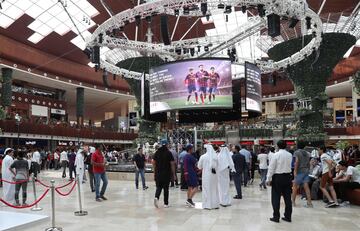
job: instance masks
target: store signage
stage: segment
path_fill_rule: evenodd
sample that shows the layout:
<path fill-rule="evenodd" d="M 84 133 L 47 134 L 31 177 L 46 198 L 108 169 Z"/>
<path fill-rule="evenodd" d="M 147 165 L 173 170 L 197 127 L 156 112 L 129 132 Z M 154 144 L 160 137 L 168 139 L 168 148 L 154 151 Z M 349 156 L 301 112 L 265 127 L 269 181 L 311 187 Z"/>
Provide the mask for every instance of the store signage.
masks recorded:
<path fill-rule="evenodd" d="M 303 98 L 305 99 L 300 99 L 295 102 L 295 104 L 298 109 L 307 109 L 312 110 L 312 102 L 310 98 Z"/>
<path fill-rule="evenodd" d="M 67 114 L 65 112 L 65 110 L 57 109 L 53 109 L 52 107 L 51 112 L 51 114 L 56 114 L 63 115 Z"/>

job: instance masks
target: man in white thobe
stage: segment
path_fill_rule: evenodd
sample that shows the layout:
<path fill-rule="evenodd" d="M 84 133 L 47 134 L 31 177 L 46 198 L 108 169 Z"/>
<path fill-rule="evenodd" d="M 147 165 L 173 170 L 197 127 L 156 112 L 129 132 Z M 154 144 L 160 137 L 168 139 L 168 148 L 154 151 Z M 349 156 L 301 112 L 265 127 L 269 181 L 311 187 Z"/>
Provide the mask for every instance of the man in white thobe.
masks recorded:
<path fill-rule="evenodd" d="M 76 155 L 75 161 L 76 171 L 77 175 L 78 173 L 79 179 L 79 183 L 84 183 L 84 170 L 85 166 L 84 161 L 84 150 L 80 149 L 79 149 Z"/>
<path fill-rule="evenodd" d="M 235 172 L 234 164 L 232 158 L 231 154 L 228 148 L 226 147 L 222 147 L 220 148 L 220 152 L 218 155 L 218 185 L 219 191 L 220 205 L 224 207 L 232 205 L 231 204 L 231 197 L 229 192 L 230 186 L 230 174 L 229 170 L 231 170 L 231 172 Z"/>
<path fill-rule="evenodd" d="M 15 175 L 11 172 L 10 167 L 14 161 L 13 159 L 14 151 L 13 149 L 9 148 L 8 148 L 4 151 L 5 156 L 2 163 L 2 179 L 13 183 Z M 15 195 L 15 185 L 9 183 L 3 182 L 3 198 L 6 202 L 11 203 L 15 202 L 14 201 Z"/>
<path fill-rule="evenodd" d="M 203 147 L 205 147 L 207 151 L 205 154 L 200 157 L 198 164 L 198 168 L 202 170 L 202 205 L 203 209 L 219 209 L 219 205 L 218 182 L 217 184 L 218 179 L 217 174 L 218 160 L 214 149 L 211 144 L 207 144 Z"/>

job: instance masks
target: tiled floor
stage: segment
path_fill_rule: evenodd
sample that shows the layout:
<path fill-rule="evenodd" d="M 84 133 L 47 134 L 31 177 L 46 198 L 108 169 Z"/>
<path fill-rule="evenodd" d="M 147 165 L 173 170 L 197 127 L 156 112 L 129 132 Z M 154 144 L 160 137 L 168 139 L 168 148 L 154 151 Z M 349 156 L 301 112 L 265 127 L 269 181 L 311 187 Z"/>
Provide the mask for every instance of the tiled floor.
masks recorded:
<path fill-rule="evenodd" d="M 211 230 L 225 231 L 229 230 L 254 231 L 258 230 L 265 231 L 277 230 L 296 231 L 351 231 L 360 230 L 360 207 L 355 206 L 341 207 L 333 209 L 325 209 L 323 203 L 318 201 L 314 202 L 315 208 L 311 209 L 300 207 L 294 208 L 292 224 L 283 222 L 279 224 L 272 223 L 268 220 L 272 212 L 270 201 L 270 190 L 260 191 L 255 181 L 253 186 L 244 189 L 243 200 L 233 201 L 233 206 L 210 211 L 186 208 L 184 203 L 186 198 L 186 193 L 176 189 L 170 189 L 170 208 L 155 209 L 153 205 L 154 189 L 154 182 L 149 182 L 150 188 L 146 191 L 135 189 L 133 182 L 125 181 L 110 181 L 106 196 L 110 199 L 100 203 L 94 201 L 94 196 L 89 190 L 88 184 L 84 186 L 84 209 L 89 212 L 89 216 L 79 217 L 74 216 L 74 211 L 78 211 L 76 191 L 67 197 L 56 196 L 56 224 L 66 231 L 79 230 L 97 230 L 101 231 L 114 230 L 155 230 L 173 231 L 182 230 L 192 231 Z M 45 209 L 39 212 L 33 212 L 27 209 L 22 212 L 50 215 L 50 193 L 39 205 Z M 34 224 L 22 230 L 36 231 L 43 230 L 50 226 L 50 219 L 43 222 Z M 43 175 L 44 179 L 57 178 L 57 184 L 64 184 L 63 180 L 59 178 L 60 172 L 48 172 Z M 5 207 L 0 207 L 1 211 L 18 211 Z M 198 193 L 194 200 L 200 202 L 202 194 Z M 233 194 L 235 189 L 232 185 L 231 190 Z M 31 191 L 28 198 L 32 198 Z M 64 192 L 69 189 L 63 189 Z"/>

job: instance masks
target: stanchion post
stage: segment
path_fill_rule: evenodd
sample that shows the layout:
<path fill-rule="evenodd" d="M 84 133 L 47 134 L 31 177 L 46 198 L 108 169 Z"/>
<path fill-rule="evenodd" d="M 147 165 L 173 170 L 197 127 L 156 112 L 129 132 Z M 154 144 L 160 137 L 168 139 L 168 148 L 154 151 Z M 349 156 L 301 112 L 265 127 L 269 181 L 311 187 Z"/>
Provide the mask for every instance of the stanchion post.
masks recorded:
<path fill-rule="evenodd" d="M 32 174 L 32 179 L 33 189 L 34 197 L 34 201 L 37 201 L 36 184 L 36 176 L 35 178 L 34 174 Z M 39 204 L 37 202 L 34 207 L 31 208 L 31 211 L 40 211 L 43 209 L 37 205 Z"/>
<path fill-rule="evenodd" d="M 84 216 L 88 215 L 88 212 L 83 210 L 82 209 L 81 191 L 81 185 L 79 185 L 83 182 L 80 182 L 79 174 L 77 174 L 76 179 L 78 195 L 79 205 L 79 211 L 74 212 L 75 216 Z"/>
<path fill-rule="evenodd" d="M 55 181 L 53 180 L 51 180 L 51 199 L 52 215 L 52 227 L 50 227 L 44 230 L 47 231 L 62 231 L 62 228 L 60 227 L 56 227 L 55 224 Z"/>

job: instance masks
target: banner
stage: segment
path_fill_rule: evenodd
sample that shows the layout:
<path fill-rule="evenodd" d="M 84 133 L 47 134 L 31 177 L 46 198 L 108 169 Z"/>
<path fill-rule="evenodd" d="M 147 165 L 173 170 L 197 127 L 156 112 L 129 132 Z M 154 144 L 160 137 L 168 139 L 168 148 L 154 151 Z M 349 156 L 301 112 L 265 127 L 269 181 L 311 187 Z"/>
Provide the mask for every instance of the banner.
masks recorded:
<path fill-rule="evenodd" d="M 245 85 L 246 93 L 245 110 L 255 111 L 261 113 L 262 113 L 262 99 L 261 78 L 261 71 L 259 67 L 258 67 L 254 64 L 247 62 L 245 62 L 245 71 L 246 87 Z"/>

